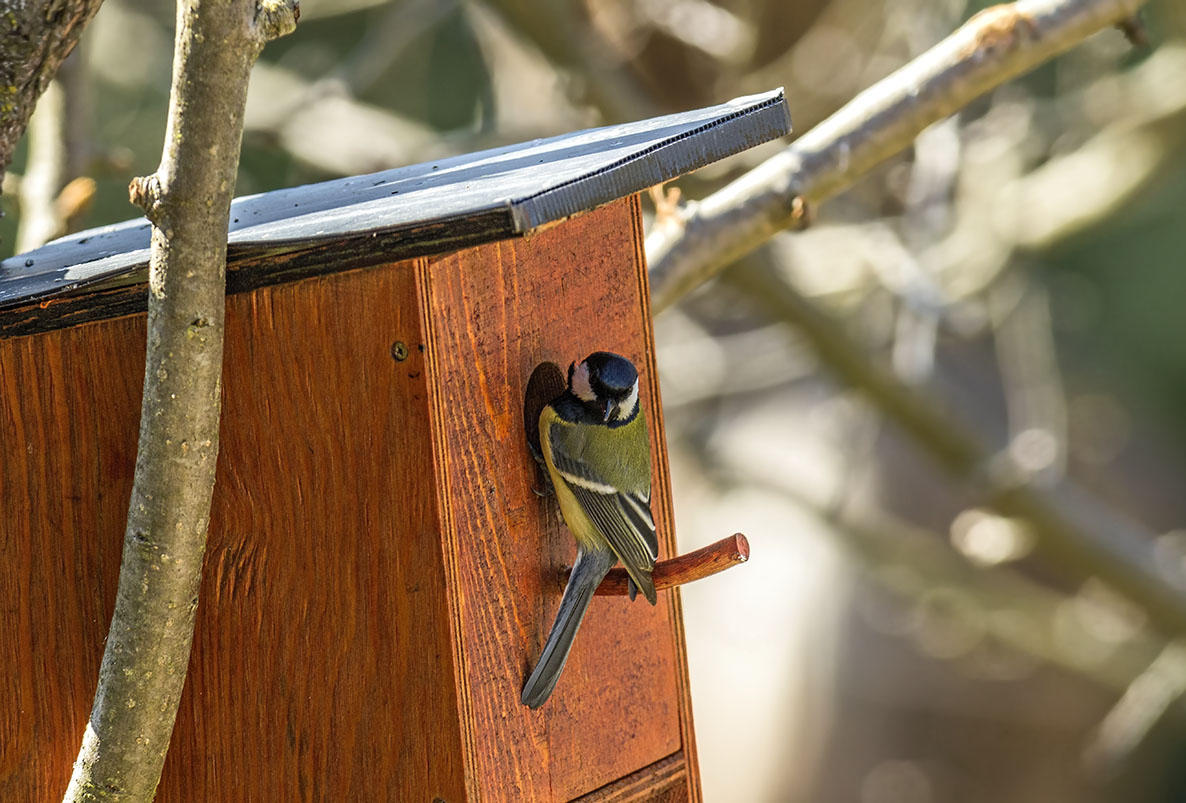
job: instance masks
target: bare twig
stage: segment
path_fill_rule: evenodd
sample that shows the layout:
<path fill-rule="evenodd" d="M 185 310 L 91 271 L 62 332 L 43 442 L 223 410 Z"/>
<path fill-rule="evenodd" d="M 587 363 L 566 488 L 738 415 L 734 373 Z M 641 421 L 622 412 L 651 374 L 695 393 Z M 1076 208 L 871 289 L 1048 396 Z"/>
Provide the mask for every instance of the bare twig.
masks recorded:
<path fill-rule="evenodd" d="M 218 448 L 228 215 L 238 163 L 249 72 L 265 42 L 294 29 L 299 10 L 295 0 L 179 1 L 171 102 L 161 166 L 154 175 L 132 181 L 131 194 L 153 223 L 149 289 L 147 352 L 139 446 L 115 607 L 101 667 L 94 703 L 65 801 L 151 801 L 160 778 L 189 661 Z"/>
<path fill-rule="evenodd" d="M 1084 762 L 1088 770 L 1098 778 L 1105 778 L 1115 774 L 1133 755 L 1155 725 L 1186 692 L 1186 646 L 1178 640 L 1170 643 L 1128 687 L 1120 699 L 1101 722 L 1084 752 Z"/>
<path fill-rule="evenodd" d="M 310 83 L 294 71 L 261 61 L 253 70 L 244 133 L 264 136 L 272 140 L 298 160 L 326 173 L 341 175 L 353 175 L 510 144 L 526 139 L 549 135 L 555 131 L 531 126 L 515 130 L 438 132 L 412 119 L 352 97 L 340 81 L 328 80 Z"/>
<path fill-rule="evenodd" d="M 94 154 L 92 124 L 91 89 L 87 56 L 89 46 L 84 42 L 79 44 L 61 66 L 55 80 L 61 83 L 64 97 L 62 137 L 65 147 L 65 175 L 71 179 L 88 173 Z"/>
<path fill-rule="evenodd" d="M 341 83 L 348 87 L 351 95 L 357 97 L 369 91 L 398 59 L 411 43 L 424 40 L 426 34 L 452 14 L 458 13 L 460 6 L 459 0 L 413 0 L 409 2 L 392 4 L 373 24 L 369 25 L 361 41 L 325 80 Z"/>
<path fill-rule="evenodd" d="M 685 210 L 684 226 L 659 228 L 647 238 L 646 249 L 651 270 L 652 306 L 657 313 L 774 234 L 796 223 L 796 203 L 812 206 L 841 192 L 880 162 L 909 146 L 926 127 L 948 116 L 977 97 L 1075 45 L 1092 34 L 1133 16 L 1145 0 L 1021 0 L 986 9 L 923 55 L 864 92 L 780 153 L 729 185 Z"/>
<path fill-rule="evenodd" d="M 1067 430 L 1066 397 L 1061 378 L 1047 293 L 1042 287 L 1020 276 L 1005 276 L 989 294 L 989 305 L 997 322 L 993 328 L 997 359 L 1007 409 L 1010 456 L 1033 478 L 1046 485 L 1061 479 L 1065 471 Z"/>
<path fill-rule="evenodd" d="M 815 515 L 841 537 L 837 540 L 868 570 L 871 579 L 890 592 L 920 605 L 931 595 L 946 590 L 958 593 L 969 601 L 970 611 L 959 608 L 952 613 L 975 616 L 985 635 L 1033 658 L 1088 679 L 1111 691 L 1121 691 L 1141 672 L 1142 662 L 1163 643 L 1155 634 L 1139 632 L 1106 660 L 1087 662 L 1066 647 L 1067 641 L 1052 637 L 1059 615 L 1071 598 L 1006 566 L 991 568 L 978 567 L 944 543 L 943 537 L 880 512 L 874 517 L 844 513 L 837 515 L 783 484 L 773 485 Z M 1092 638 L 1086 633 L 1076 633 L 1077 638 Z"/>
<path fill-rule="evenodd" d="M 299 160 L 327 173 L 345 175 L 366 173 L 416 161 L 413 157 L 438 158 L 446 153 L 440 136 L 424 125 L 381 108 L 356 100 L 330 82 L 311 84 L 296 73 L 277 65 L 261 62 L 253 72 L 245 128 L 247 132 L 266 135 Z"/>
<path fill-rule="evenodd" d="M 1038 168 L 1006 184 L 997 202 L 997 235 L 1006 234 L 1023 250 L 1040 251 L 1106 221 L 1137 198 L 1148 186 L 1163 175 L 1186 131 L 1186 83 L 1179 79 L 1186 71 L 1186 44 L 1180 40 L 1162 45 L 1146 61 L 1122 74 L 1104 79 L 1109 85 L 1103 88 L 1119 101 L 1115 119 L 1071 153 L 1054 157 Z"/>

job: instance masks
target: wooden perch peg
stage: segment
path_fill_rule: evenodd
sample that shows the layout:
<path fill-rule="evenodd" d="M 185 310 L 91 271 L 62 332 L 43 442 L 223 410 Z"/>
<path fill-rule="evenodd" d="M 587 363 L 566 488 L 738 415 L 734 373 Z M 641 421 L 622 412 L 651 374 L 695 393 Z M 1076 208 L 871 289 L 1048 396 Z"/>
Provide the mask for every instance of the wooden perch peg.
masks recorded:
<path fill-rule="evenodd" d="M 657 590 L 663 590 L 695 581 L 714 575 L 748 560 L 750 550 L 747 538 L 741 532 L 702 548 L 674 558 L 658 562 L 655 566 L 652 576 Z M 628 576 L 624 568 L 616 567 L 609 572 L 595 591 L 595 595 L 628 595 Z M 566 584 L 571 570 L 564 571 L 562 579 Z"/>

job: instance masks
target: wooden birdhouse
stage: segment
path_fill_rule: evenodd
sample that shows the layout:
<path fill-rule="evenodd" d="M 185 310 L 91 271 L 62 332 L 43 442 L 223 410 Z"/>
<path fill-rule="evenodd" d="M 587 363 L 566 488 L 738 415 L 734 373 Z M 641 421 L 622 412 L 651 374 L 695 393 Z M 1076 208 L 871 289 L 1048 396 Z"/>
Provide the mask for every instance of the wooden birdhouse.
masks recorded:
<path fill-rule="evenodd" d="M 555 694 L 539 711 L 522 706 L 519 692 L 551 624 L 574 547 L 552 500 L 532 493 L 539 476 L 526 444 L 523 410 L 527 380 L 542 361 L 566 365 L 598 349 L 620 352 L 639 365 L 652 440 L 655 513 L 663 558 L 675 550 L 638 192 L 790 131 L 781 91 L 703 110 L 594 130 L 363 176 L 242 198 L 233 205 L 230 235 L 221 449 L 191 666 L 158 797 L 159 801 L 694 801 L 700 798 L 678 592 L 661 591 L 658 607 L 613 596 L 595 598 Z M 136 450 L 144 359 L 148 223 L 138 220 L 65 238 L 0 264 L 0 654 L 0 800 L 60 800 L 88 717 L 114 600 Z"/>

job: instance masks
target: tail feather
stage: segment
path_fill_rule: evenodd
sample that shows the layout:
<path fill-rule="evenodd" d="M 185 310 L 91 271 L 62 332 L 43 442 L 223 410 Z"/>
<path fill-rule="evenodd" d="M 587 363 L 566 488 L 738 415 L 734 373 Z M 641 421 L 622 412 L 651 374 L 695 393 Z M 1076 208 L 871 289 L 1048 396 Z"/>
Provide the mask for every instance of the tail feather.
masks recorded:
<path fill-rule="evenodd" d="M 654 607 L 657 603 L 657 593 L 655 588 L 654 581 L 649 571 L 645 572 L 638 572 L 637 577 L 631 573 L 628 578 L 628 592 L 630 600 L 634 601 L 638 592 L 641 591 L 649 603 Z"/>
<path fill-rule="evenodd" d="M 595 590 L 616 560 L 615 556 L 608 552 L 587 552 L 581 548 L 562 598 L 556 617 L 538 662 L 523 688 L 521 702 L 533 709 L 540 707 L 549 697 L 565 665 L 576 633 L 590 603 Z"/>
<path fill-rule="evenodd" d="M 652 579 L 650 574 L 639 573 L 639 578 L 642 582 L 635 580 L 635 575 L 630 574 L 626 576 L 626 593 L 630 595 L 631 604 L 638 596 L 638 591 L 643 592 L 643 597 L 652 605 L 658 604 L 659 598 L 655 591 L 655 580 Z"/>

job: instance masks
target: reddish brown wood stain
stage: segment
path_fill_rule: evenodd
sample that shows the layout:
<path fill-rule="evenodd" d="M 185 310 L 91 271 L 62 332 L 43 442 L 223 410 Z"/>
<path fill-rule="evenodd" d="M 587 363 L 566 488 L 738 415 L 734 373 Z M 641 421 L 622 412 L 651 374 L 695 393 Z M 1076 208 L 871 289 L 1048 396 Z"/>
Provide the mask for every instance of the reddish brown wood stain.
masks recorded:
<path fill-rule="evenodd" d="M 198 758 L 186 772 L 168 772 L 162 788 L 169 800 L 214 800 L 232 779 L 251 779 L 252 796 L 264 800 L 461 799 L 460 732 L 453 700 L 452 668 L 432 474 L 426 382 L 413 262 L 382 269 L 331 276 L 234 297 L 228 315 L 223 441 L 206 568 L 203 626 L 198 631 L 191 676 L 171 747 Z M 399 340 L 409 348 L 406 361 L 393 360 L 391 345 Z M 213 698 L 229 720 L 210 720 L 208 701 Z"/>
<path fill-rule="evenodd" d="M 573 550 L 552 503 L 530 493 L 536 474 L 523 443 L 522 392 L 533 366 L 544 358 L 566 363 L 596 349 L 616 349 L 636 360 L 650 384 L 644 394 L 655 440 L 655 506 L 664 557 L 672 552 L 670 504 L 635 201 L 626 199 L 523 240 L 489 245 L 436 260 L 409 262 L 262 289 L 228 299 L 222 446 L 193 658 L 158 800 L 563 801 L 603 789 L 592 800 L 699 799 L 677 594 L 664 591 L 657 608 L 608 597 L 595 600 L 553 699 L 537 713 L 518 705 L 520 685 L 537 655 L 560 595 L 549 579 Z M 89 710 L 114 594 L 136 447 L 145 319 L 135 316 L 0 342 L 0 654 L 13 662 L 0 675 L 0 800 L 60 799 Z M 408 345 L 407 360 L 392 359 L 395 341 Z"/>
<path fill-rule="evenodd" d="M 579 799 L 573 803 L 677 803 L 688 800 L 688 768 L 682 752 L 667 757 L 626 777 L 617 780 Z"/>
<path fill-rule="evenodd" d="M 619 598 L 596 598 L 592 604 L 558 687 L 543 708 L 535 713 L 519 704 L 519 689 L 538 654 L 559 602 L 559 591 L 548 578 L 573 557 L 572 537 L 560 527 L 555 503 L 531 493 L 536 470 L 524 443 L 521 400 L 533 368 L 546 359 L 565 366 L 595 350 L 614 350 L 634 359 L 650 382 L 642 396 L 652 425 L 656 475 L 654 504 L 663 557 L 673 552 L 669 488 L 638 242 L 636 201 L 627 199 L 521 240 L 463 251 L 432 262 L 425 272 L 433 344 L 430 367 L 441 393 L 439 415 L 450 524 L 459 537 L 454 547 L 463 684 L 463 702 L 476 727 L 467 748 L 484 800 L 572 800 L 681 749 L 681 709 L 686 715 L 685 672 L 676 598 L 666 593 L 657 608 Z"/>
<path fill-rule="evenodd" d="M 138 411 L 143 372 L 144 325 L 142 319 L 113 321 L 101 325 L 64 330 L 45 336 L 0 341 L 0 556 L 0 654 L 7 664 L 0 672 L 0 800 L 41 801 L 62 798 L 94 694 L 104 639 L 114 602 L 123 529 L 135 458 Z M 125 362 L 141 362 L 137 373 L 126 370 Z"/>

